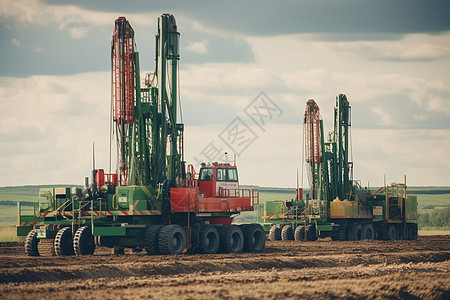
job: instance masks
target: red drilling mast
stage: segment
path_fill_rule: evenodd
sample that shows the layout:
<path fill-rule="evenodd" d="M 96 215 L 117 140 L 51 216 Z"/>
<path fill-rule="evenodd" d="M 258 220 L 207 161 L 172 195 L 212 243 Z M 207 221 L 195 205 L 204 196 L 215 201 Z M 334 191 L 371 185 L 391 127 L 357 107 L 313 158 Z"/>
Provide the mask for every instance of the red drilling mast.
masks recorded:
<path fill-rule="evenodd" d="M 310 99 L 307 103 L 307 106 L 305 112 L 304 127 L 305 125 L 305 156 L 309 171 L 308 173 L 310 185 L 310 189 L 313 197 L 316 197 L 318 192 L 317 189 L 318 189 L 317 185 L 319 181 L 319 166 L 323 151 L 321 141 L 321 119 L 318 105 L 316 103 L 314 100 Z"/>
<path fill-rule="evenodd" d="M 113 83 L 114 119 L 116 123 L 119 157 L 119 185 L 126 185 L 128 174 L 126 143 L 128 135 L 129 125 L 133 123 L 134 119 L 134 57 L 134 31 L 125 17 L 119 17 L 115 22 L 115 26 L 113 34 L 112 45 L 112 57 Z"/>

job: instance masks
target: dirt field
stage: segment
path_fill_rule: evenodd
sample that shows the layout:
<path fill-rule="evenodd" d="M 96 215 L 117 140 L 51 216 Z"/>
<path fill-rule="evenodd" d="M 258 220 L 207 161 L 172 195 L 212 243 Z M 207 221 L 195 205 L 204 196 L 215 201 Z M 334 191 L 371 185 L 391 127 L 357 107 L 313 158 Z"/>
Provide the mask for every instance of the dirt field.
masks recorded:
<path fill-rule="evenodd" d="M 28 257 L 23 254 L 23 245 L 19 243 L 0 243 L 0 299 L 148 299 L 152 298 L 169 299 L 204 299 L 221 298 L 244 299 L 283 299 L 307 297 L 321 299 L 347 298 L 354 299 L 397 299 L 450 299 L 450 236 L 425 236 L 416 241 L 382 241 L 336 242 L 325 240 L 314 242 L 299 242 L 267 241 L 265 253 L 255 254 L 238 254 L 154 256 L 128 252 L 124 255 L 112 255 L 109 248 L 98 248 L 94 255 L 81 257 Z"/>

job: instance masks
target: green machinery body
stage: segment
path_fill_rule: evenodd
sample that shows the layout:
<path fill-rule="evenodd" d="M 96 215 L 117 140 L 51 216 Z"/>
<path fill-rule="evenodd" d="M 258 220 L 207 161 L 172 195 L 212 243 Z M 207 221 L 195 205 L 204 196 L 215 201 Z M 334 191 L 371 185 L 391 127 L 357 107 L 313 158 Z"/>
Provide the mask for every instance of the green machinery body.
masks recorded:
<path fill-rule="evenodd" d="M 259 217 L 260 223 L 270 232 L 272 239 L 289 239 L 314 240 L 320 237 L 330 237 L 334 240 L 385 239 L 417 239 L 417 197 L 406 195 L 406 175 L 403 183 L 394 183 L 374 191 L 362 187 L 359 181 L 353 179 L 353 162 L 349 161 L 350 149 L 351 108 L 345 95 L 341 94 L 336 97 L 336 105 L 334 109 L 334 130 L 329 133 L 326 142 L 324 136 L 323 121 L 320 116 L 319 108 L 314 100 L 308 100 L 304 116 L 305 150 L 305 159 L 309 184 L 308 194 L 302 198 L 303 190 L 298 191 L 296 199 L 289 201 L 270 201 L 260 206 Z"/>
<path fill-rule="evenodd" d="M 80 254 L 92 254 L 94 245 L 87 244 L 85 236 L 93 236 L 96 244 L 113 247 L 144 247 L 155 244 L 153 240 L 164 233 L 168 242 L 163 241 L 167 253 L 178 253 L 185 248 L 172 249 L 178 245 L 171 245 L 172 240 L 182 240 L 186 234 L 186 228 L 217 222 L 231 223 L 231 216 L 239 214 L 229 210 L 216 210 L 212 212 L 200 214 L 190 210 L 192 201 L 198 201 L 199 196 L 192 193 L 199 191 L 193 168 L 189 168 L 187 175 L 183 154 L 183 137 L 184 125 L 177 122 L 179 82 L 179 34 L 174 16 L 164 13 L 158 20 L 158 31 L 156 35 L 156 67 L 154 72 L 147 74 L 142 87 L 139 66 L 139 54 L 134 51 L 134 31 L 123 16 L 116 20 L 111 49 L 113 86 L 112 111 L 115 133 L 117 140 L 117 171 L 106 175 L 103 169 L 93 169 L 91 183 L 86 177 L 84 188 L 76 187 L 41 189 L 39 196 L 33 208 L 28 210 L 18 204 L 18 218 L 17 235 L 27 237 L 26 250 L 29 255 L 38 255 L 36 240 L 54 240 L 58 243 L 73 243 L 74 247 L 58 245 L 58 249 L 66 254 L 73 254 L 72 248 L 79 249 Z M 178 208 L 178 214 L 171 210 L 170 190 L 179 188 L 190 199 L 178 198 L 179 203 L 188 203 L 187 209 Z M 237 230 L 239 234 L 243 234 L 257 232 L 254 226 Z M 261 236 L 258 247 L 249 250 L 260 251 L 264 248 L 264 236 Z M 202 232 L 197 229 L 197 243 Z M 217 233 L 215 228 L 204 227 Z M 230 251 L 242 251 L 242 247 Z M 166 227 L 172 231 L 164 232 Z M 253 209 L 252 203 L 248 209 Z"/>
<path fill-rule="evenodd" d="M 133 237 L 142 236 L 148 224 L 161 224 L 169 218 L 167 192 L 181 179 L 182 161 L 182 150 L 183 124 L 177 123 L 179 36 L 173 15 L 164 14 L 158 20 L 158 32 L 156 36 L 156 70 L 146 78 L 145 87 L 141 86 L 139 63 L 139 53 L 134 52 L 134 32 L 126 19 L 122 17 L 116 20 L 112 43 L 113 87 L 114 92 L 113 99 L 115 131 L 117 136 L 118 150 L 118 178 L 114 181 L 112 173 L 110 180 L 103 180 L 104 170 L 93 170 L 91 189 L 85 184 L 85 192 L 80 188 L 50 188 L 41 190 L 33 211 L 29 211 L 19 208 L 18 225 L 18 235 L 25 235 L 34 228 L 38 227 L 38 238 L 54 238 L 60 227 L 70 224 L 75 228 L 90 226 L 93 235 L 103 237 L 104 243 L 108 245 L 108 239 L 113 239 L 114 245 L 138 246 L 142 244 L 142 239 Z"/>

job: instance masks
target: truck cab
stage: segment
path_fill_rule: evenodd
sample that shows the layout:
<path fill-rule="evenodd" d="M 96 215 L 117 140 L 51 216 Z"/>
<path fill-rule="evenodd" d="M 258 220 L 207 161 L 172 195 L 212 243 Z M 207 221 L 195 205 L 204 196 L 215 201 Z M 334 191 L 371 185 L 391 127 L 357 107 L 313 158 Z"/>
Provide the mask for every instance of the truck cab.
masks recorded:
<path fill-rule="evenodd" d="M 220 197 L 223 190 L 228 190 L 231 192 L 239 190 L 237 167 L 229 164 L 222 164 L 214 163 L 216 164 L 205 166 L 207 165 L 202 166 L 199 173 L 198 182 L 199 190 L 200 194 L 203 194 L 205 198 L 211 198 Z"/>

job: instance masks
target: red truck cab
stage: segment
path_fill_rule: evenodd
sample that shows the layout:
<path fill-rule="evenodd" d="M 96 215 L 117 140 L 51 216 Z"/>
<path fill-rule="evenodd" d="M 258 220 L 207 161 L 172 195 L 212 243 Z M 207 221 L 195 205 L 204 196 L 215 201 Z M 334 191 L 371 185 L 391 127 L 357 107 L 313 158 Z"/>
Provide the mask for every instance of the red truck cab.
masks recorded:
<path fill-rule="evenodd" d="M 239 188 L 237 168 L 236 166 L 232 166 L 229 164 L 215 164 L 210 166 L 202 166 L 200 170 L 198 181 L 199 190 L 200 194 L 203 194 L 203 197 L 208 198 L 218 197 L 221 195 L 221 191 L 224 190 L 237 191 Z"/>
<path fill-rule="evenodd" d="M 179 188 L 171 188 L 170 194 L 171 204 L 171 211 L 174 213 L 178 212 L 213 213 L 226 214 L 221 216 L 219 215 L 211 216 L 210 220 L 211 224 L 219 224 L 228 225 L 232 222 L 231 214 L 238 213 L 242 211 L 253 211 L 255 206 L 259 204 L 259 191 L 256 189 L 243 189 L 239 188 L 237 167 L 229 164 L 223 164 L 215 163 L 211 165 L 202 165 L 198 177 L 192 166 L 188 166 L 189 179 L 185 180 L 184 186 Z"/>

